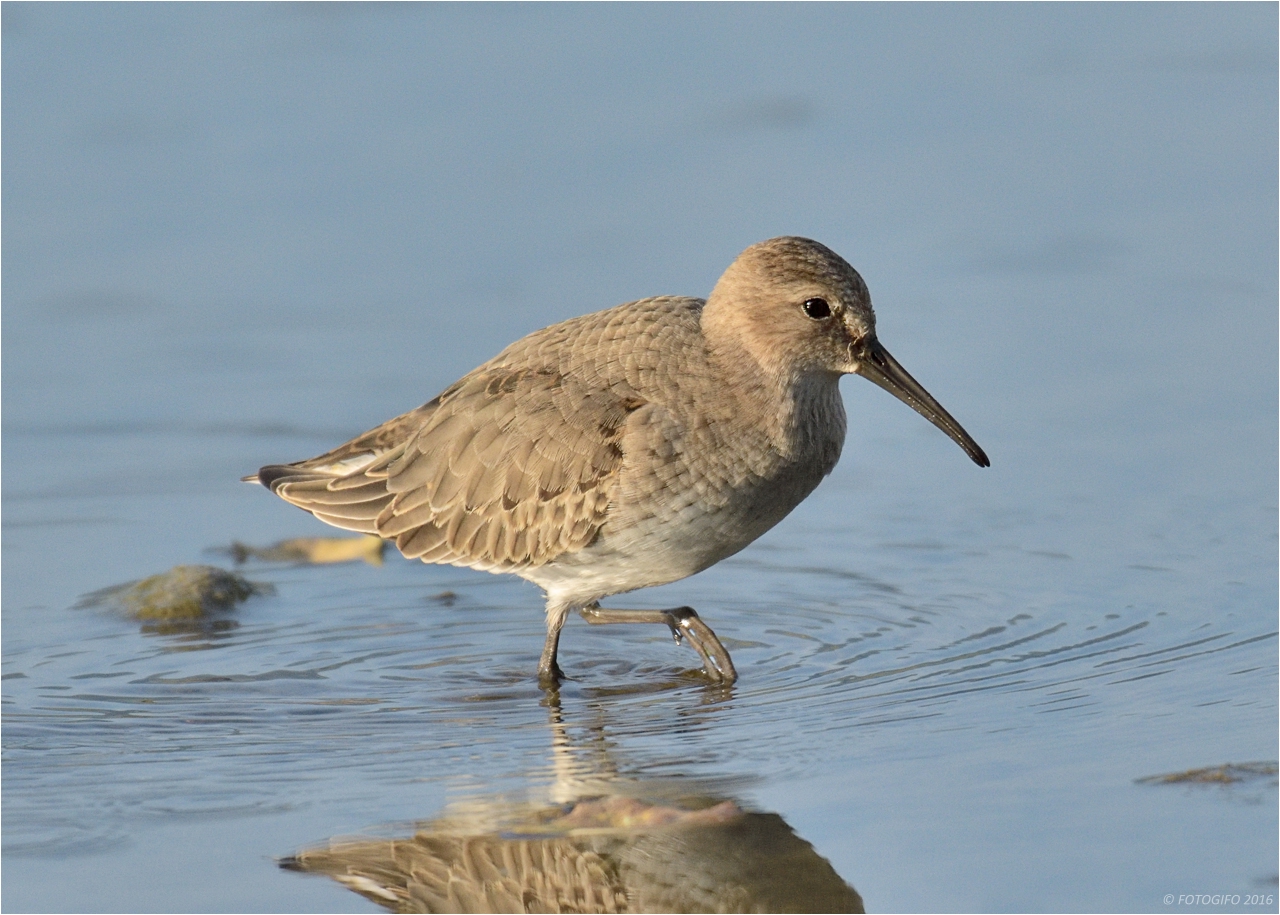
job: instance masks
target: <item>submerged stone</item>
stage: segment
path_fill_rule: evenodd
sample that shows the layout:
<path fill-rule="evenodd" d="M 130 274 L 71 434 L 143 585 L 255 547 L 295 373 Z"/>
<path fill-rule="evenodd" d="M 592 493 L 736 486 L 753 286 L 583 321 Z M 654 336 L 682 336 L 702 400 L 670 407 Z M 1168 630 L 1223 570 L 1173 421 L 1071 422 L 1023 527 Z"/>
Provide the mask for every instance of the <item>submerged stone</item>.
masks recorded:
<path fill-rule="evenodd" d="M 141 621 L 198 620 L 214 614 L 228 611 L 252 595 L 268 590 L 268 586 L 255 584 L 234 573 L 209 565 L 179 565 L 165 572 L 134 582 L 103 589 L 87 595 L 78 606 L 112 606 L 132 619 Z"/>
<path fill-rule="evenodd" d="M 1245 781 L 1269 778 L 1274 779 L 1279 771 L 1275 762 L 1251 762 L 1253 763 L 1229 764 L 1147 777 L 1136 780 L 1144 784 L 1232 784 Z"/>

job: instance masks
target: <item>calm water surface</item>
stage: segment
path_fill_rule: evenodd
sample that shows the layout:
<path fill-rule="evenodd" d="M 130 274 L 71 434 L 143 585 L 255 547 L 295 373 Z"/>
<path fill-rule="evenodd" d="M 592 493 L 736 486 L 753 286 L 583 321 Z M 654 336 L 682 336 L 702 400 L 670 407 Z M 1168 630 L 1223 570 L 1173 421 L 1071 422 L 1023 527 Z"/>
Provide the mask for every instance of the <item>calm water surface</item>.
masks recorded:
<path fill-rule="evenodd" d="M 1167 894 L 1241 894 L 1226 910 L 1276 911 L 1277 812 L 1274 778 L 1222 789 L 1134 784 L 1153 773 L 1277 758 L 1276 8 L 1272 5 L 1088 7 L 461 7 L 75 6 L 4 4 L 3 906 L 10 911 L 378 911 L 338 882 L 280 870 L 275 860 L 343 835 L 403 836 L 440 815 L 599 794 L 712 798 L 780 818 L 876 910 L 1156 910 Z M 984 472 L 920 417 L 857 377 L 842 383 L 851 429 L 841 466 L 793 515 L 746 551 L 695 578 L 614 601 L 623 606 L 696 606 L 733 652 L 740 683 L 711 689 L 694 674 L 696 655 L 655 628 L 567 626 L 560 660 L 571 679 L 551 698 L 532 679 L 543 636 L 540 593 L 518 580 L 389 558 L 385 566 L 244 566 L 275 593 L 249 599 L 223 625 L 167 633 L 76 603 L 82 594 L 190 562 L 230 562 L 214 548 L 325 533 L 318 522 L 236 479 L 265 463 L 305 458 L 423 401 L 514 338 L 553 321 L 652 293 L 704 294 L 740 248 L 783 232 L 814 236 L 842 252 L 869 281 L 884 342 L 991 454 Z"/>

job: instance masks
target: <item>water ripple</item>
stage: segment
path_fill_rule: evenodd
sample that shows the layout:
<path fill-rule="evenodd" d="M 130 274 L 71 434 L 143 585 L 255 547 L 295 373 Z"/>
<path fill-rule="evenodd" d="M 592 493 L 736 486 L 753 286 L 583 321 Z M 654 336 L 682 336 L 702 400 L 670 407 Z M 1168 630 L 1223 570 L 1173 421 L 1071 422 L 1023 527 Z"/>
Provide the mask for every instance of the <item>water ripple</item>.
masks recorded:
<path fill-rule="evenodd" d="M 277 597 L 247 605 L 237 627 L 217 634 L 216 650 L 184 654 L 175 668 L 175 651 L 211 643 L 209 633 L 154 633 L 117 620 L 92 618 L 99 629 L 85 635 L 94 650 L 67 651 L 62 645 L 12 651 L 5 659 L 6 848 L 22 853 L 89 848 L 117 837 L 127 816 L 241 814 L 306 804 L 354 790 L 344 785 L 400 784 L 417 771 L 429 780 L 474 774 L 486 787 L 543 774 L 548 758 L 547 695 L 531 676 L 542 641 L 540 617 L 526 590 L 502 581 L 449 579 L 457 598 L 447 606 L 421 597 L 439 590 L 439 581 L 414 586 L 415 567 L 394 569 L 358 599 L 341 571 L 285 574 Z M 743 593 L 721 596 L 734 610 L 706 613 L 730 647 L 743 678 L 732 688 L 708 685 L 691 650 L 673 645 L 665 629 L 571 625 L 563 642 L 562 664 L 571 678 L 561 686 L 566 725 L 581 743 L 624 742 L 646 774 L 688 777 L 769 771 L 780 778 L 849 751 L 849 735 L 912 726 L 976 735 L 1033 728 L 1036 715 L 1094 715 L 1118 691 L 1142 689 L 1143 682 L 1232 651 L 1247 662 L 1266 663 L 1255 656 L 1277 633 L 1240 633 L 1210 624 L 1190 632 L 1156 613 L 1098 613 L 1094 619 L 1069 618 L 1046 610 L 993 613 L 979 600 L 921 602 L 899 587 L 892 606 L 841 593 L 849 579 L 888 593 L 862 576 L 834 576 L 807 567 L 769 573 L 768 589 L 811 594 L 779 615 L 773 596 L 746 592 L 766 579 L 744 579 Z M 66 796 L 91 798 L 79 819 L 59 814 Z M 816 584 L 825 574 L 837 591 Z"/>

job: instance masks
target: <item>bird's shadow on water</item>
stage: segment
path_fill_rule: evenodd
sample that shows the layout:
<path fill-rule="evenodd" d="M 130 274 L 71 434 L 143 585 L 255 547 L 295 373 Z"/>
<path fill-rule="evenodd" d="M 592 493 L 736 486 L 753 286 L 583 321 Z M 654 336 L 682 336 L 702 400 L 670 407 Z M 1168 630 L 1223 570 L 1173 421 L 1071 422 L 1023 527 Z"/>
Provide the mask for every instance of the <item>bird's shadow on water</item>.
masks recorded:
<path fill-rule="evenodd" d="M 863 912 L 862 898 L 809 843 L 798 836 L 778 814 L 753 810 L 740 798 L 755 780 L 745 777 L 643 777 L 635 773 L 650 769 L 620 750 L 610 733 L 608 707 L 593 700 L 605 694 L 593 689 L 582 691 L 570 704 L 582 720 L 572 721 L 560 688 L 548 688 L 543 697 L 549 743 L 544 778 L 519 794 L 470 792 L 456 796 L 438 815 L 400 827 L 398 838 L 385 826 L 356 837 L 337 837 L 278 860 L 284 870 L 328 876 L 384 908 L 395 912 L 611 911 Z M 675 682 L 607 693 L 641 695 L 690 684 L 683 676 Z M 704 708 L 719 707 L 733 687 L 716 686 L 706 690 Z"/>

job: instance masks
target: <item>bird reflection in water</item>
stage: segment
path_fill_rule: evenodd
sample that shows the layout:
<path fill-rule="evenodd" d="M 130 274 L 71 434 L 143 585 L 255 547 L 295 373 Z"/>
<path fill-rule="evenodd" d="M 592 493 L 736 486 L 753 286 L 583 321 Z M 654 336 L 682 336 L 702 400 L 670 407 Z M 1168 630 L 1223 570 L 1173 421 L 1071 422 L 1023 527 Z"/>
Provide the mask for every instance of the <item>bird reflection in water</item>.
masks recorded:
<path fill-rule="evenodd" d="M 616 776 L 607 760 L 586 770 L 573 756 L 556 701 L 552 700 L 553 757 L 558 775 L 547 802 L 533 803 L 488 797 L 451 804 L 441 817 L 420 824 L 412 838 L 340 838 L 280 861 L 285 869 L 330 876 L 391 912 L 864 912 L 861 896 L 806 842 L 777 814 L 746 811 L 736 800 L 672 781 L 637 781 Z"/>

